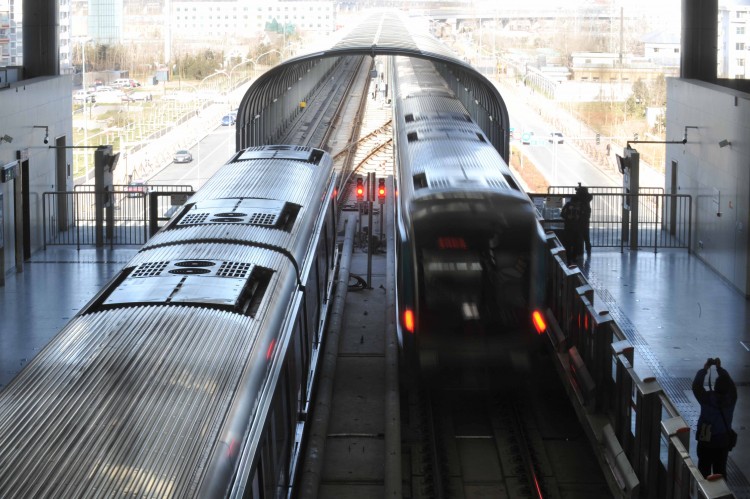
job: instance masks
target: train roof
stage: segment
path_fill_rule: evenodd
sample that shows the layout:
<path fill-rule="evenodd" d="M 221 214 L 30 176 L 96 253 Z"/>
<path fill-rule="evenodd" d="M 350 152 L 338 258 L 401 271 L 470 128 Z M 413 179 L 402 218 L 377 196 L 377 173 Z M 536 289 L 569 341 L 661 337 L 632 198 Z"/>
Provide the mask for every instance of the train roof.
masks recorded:
<path fill-rule="evenodd" d="M 259 282 L 267 283 L 273 273 L 278 273 L 281 279 L 291 273 L 286 256 L 278 251 L 260 247 L 248 247 L 219 243 L 194 243 L 189 245 L 165 246 L 141 252 L 127 264 L 132 269 L 125 278 L 118 282 L 110 289 L 104 290 L 99 300 L 101 306 L 137 305 L 150 303 L 183 304 L 218 307 L 238 313 L 246 313 L 251 303 L 261 302 L 267 286 L 255 286 Z"/>
<path fill-rule="evenodd" d="M 310 199 L 320 186 L 328 182 L 333 170 L 331 157 L 322 150 L 303 146 L 281 145 L 251 147 L 239 152 L 221 169 L 209 179 L 206 183 L 188 202 L 196 202 L 226 198 L 252 198 L 284 200 L 296 204 L 303 205 Z"/>
<path fill-rule="evenodd" d="M 3 392 L 0 401 L 0 440 L 5 456 L 23 451 L 24 459 L 4 460 L 0 488 L 10 494 L 26 497 L 79 497 L 93 490 L 104 496 L 115 491 L 130 491 L 133 496 L 196 497 L 215 450 L 227 436 L 220 433 L 234 401 L 236 388 L 247 368 L 248 358 L 255 356 L 258 362 L 267 362 L 265 354 L 254 352 L 258 332 L 250 317 L 205 308 L 152 306 L 127 308 L 75 317 Z M 153 327 L 156 315 L 163 327 Z M 153 410 L 157 401 L 161 410 Z"/>

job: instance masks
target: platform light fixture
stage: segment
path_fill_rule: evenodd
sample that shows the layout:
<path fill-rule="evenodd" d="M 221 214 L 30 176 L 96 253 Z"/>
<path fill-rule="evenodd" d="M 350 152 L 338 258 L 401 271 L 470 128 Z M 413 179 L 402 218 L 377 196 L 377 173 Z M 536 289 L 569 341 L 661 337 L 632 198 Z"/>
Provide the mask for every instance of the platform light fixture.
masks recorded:
<path fill-rule="evenodd" d="M 731 146 L 731 142 L 728 140 L 727 139 L 723 139 L 718 144 L 720 148 L 725 148 L 723 147 Z"/>
<path fill-rule="evenodd" d="M 44 144 L 48 144 L 49 142 L 49 137 L 48 126 L 38 125 L 34 125 L 33 128 L 44 128 L 45 130 Z"/>
<path fill-rule="evenodd" d="M 9 143 L 10 143 L 13 141 L 13 137 L 10 136 L 6 134 L 2 135 L 4 136 L 0 136 L 0 143 L 4 142 Z"/>

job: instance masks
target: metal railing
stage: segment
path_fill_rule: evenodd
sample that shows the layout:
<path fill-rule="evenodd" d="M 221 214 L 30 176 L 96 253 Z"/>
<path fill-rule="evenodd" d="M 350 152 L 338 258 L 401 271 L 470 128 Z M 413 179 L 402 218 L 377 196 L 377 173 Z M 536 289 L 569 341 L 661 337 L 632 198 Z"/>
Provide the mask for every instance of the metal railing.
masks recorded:
<path fill-rule="evenodd" d="M 153 231 L 149 220 L 167 220 L 173 211 L 173 196 L 178 193 L 190 196 L 193 192 L 193 187 L 184 185 L 114 186 L 114 190 L 109 193 L 109 205 L 100 216 L 100 227 L 97 226 L 96 195 L 93 186 L 77 186 L 73 192 L 45 192 L 42 197 L 43 227 L 44 247 L 51 245 L 74 245 L 78 248 L 91 245 L 143 245 L 148 239 Z M 149 203 L 149 198 L 156 198 L 156 209 L 154 213 L 153 204 Z"/>
<path fill-rule="evenodd" d="M 724 478 L 704 478 L 690 456 L 691 429 L 656 378 L 644 365 L 632 343 L 607 310 L 594 307 L 595 292 L 577 266 L 568 266 L 564 249 L 554 234 L 548 232 L 549 308 L 546 314 L 549 326 L 547 332 L 556 356 L 556 365 L 581 420 L 598 442 L 600 463 L 610 470 L 610 475 L 617 485 L 618 498 L 652 497 L 724 499 L 734 497 Z M 634 368 L 636 360 L 640 367 Z"/>
<path fill-rule="evenodd" d="M 593 247 L 631 247 L 632 225 L 635 221 L 630 219 L 632 211 L 623 209 L 625 200 L 638 204 L 638 211 L 636 247 L 645 249 L 674 248 L 684 248 L 691 251 L 692 225 L 692 198 L 688 195 L 664 194 L 661 188 L 642 188 L 638 195 L 625 195 L 620 188 L 598 187 L 589 187 L 589 192 L 594 196 L 591 202 L 590 237 Z M 556 232 L 560 237 L 563 227 L 563 221 L 560 217 L 560 211 L 564 203 L 574 192 L 574 187 L 550 188 L 549 194 L 530 194 L 538 210 L 544 229 Z"/>

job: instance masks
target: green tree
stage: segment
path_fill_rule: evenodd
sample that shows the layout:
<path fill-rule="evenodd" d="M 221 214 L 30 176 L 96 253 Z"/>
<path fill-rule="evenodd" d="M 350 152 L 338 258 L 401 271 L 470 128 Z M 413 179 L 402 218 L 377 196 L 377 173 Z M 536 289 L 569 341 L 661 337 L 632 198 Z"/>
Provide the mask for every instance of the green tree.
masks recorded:
<path fill-rule="evenodd" d="M 636 117 L 645 117 L 646 108 L 650 101 L 648 85 L 641 80 L 637 80 L 632 87 L 632 93 L 626 102 L 626 111 L 628 115 Z"/>

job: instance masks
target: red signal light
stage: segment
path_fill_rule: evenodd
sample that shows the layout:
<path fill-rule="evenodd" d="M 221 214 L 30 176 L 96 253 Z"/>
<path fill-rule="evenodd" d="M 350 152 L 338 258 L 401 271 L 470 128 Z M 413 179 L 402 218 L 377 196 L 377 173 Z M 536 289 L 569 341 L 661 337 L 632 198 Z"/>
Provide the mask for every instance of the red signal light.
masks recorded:
<path fill-rule="evenodd" d="M 386 196 L 386 194 L 385 179 L 379 179 L 378 182 L 379 182 L 378 187 L 378 199 L 380 204 L 384 204 Z"/>
<path fill-rule="evenodd" d="M 356 187 L 356 192 L 357 200 L 359 201 L 363 201 L 364 197 L 364 192 L 365 192 L 364 188 L 363 179 L 358 177 Z"/>
<path fill-rule="evenodd" d="M 538 334 L 542 334 L 547 328 L 546 322 L 543 315 L 539 310 L 535 310 L 532 314 L 532 321 L 536 330 Z"/>

